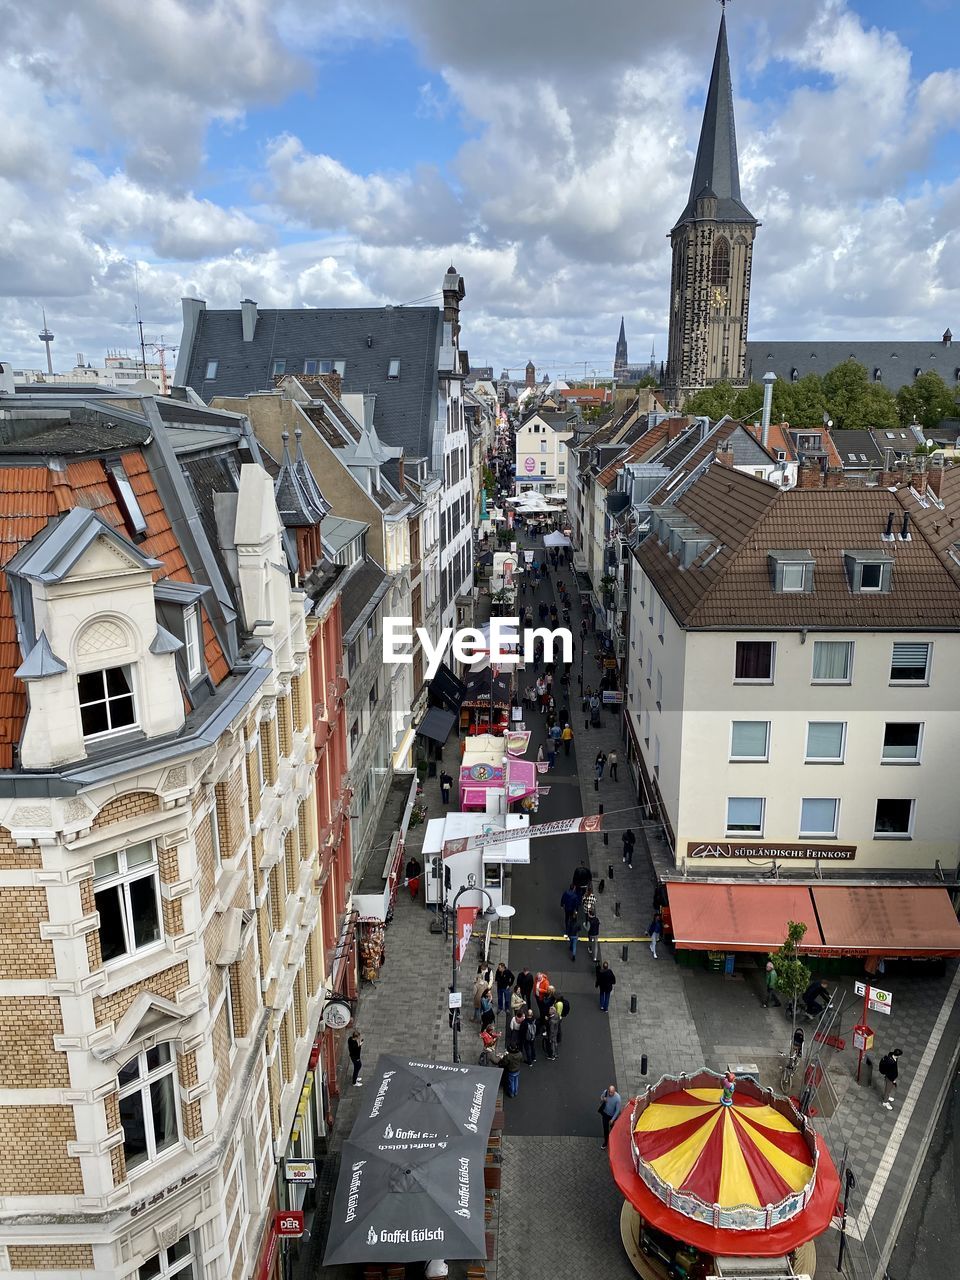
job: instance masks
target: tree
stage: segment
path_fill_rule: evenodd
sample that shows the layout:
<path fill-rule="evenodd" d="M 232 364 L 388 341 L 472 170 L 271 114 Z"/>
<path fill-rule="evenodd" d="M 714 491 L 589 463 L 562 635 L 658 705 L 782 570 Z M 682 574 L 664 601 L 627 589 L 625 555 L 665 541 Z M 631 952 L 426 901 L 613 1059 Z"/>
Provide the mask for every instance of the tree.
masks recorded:
<path fill-rule="evenodd" d="M 762 385 L 755 383 L 750 383 L 737 391 L 734 397 L 730 412 L 731 416 L 738 419 L 753 418 L 759 418 L 762 410 L 763 397 L 764 391 Z"/>
<path fill-rule="evenodd" d="M 787 934 L 783 944 L 772 958 L 777 975 L 777 988 L 791 1004 L 793 1009 L 792 1022 L 792 1034 L 796 1028 L 796 1009 L 797 1003 L 809 984 L 811 977 L 810 971 L 800 958 L 799 947 L 807 930 L 807 924 L 789 921 L 787 927 Z"/>
<path fill-rule="evenodd" d="M 640 378 L 636 385 L 639 388 L 654 387 L 658 387 L 658 381 L 656 377 L 651 374 L 647 374 Z"/>
<path fill-rule="evenodd" d="M 792 402 L 791 411 L 786 418 L 793 427 L 807 428 L 821 426 L 823 422 L 823 416 L 827 409 L 827 399 L 821 377 L 813 372 L 788 385 Z"/>
<path fill-rule="evenodd" d="M 958 403 L 940 375 L 935 370 L 927 370 L 916 377 L 912 384 L 904 384 L 896 394 L 896 402 L 900 424 L 908 425 L 915 420 L 928 430 L 936 428 L 943 419 L 957 415 Z"/>
<path fill-rule="evenodd" d="M 684 402 L 683 411 L 688 416 L 705 416 L 715 421 L 732 412 L 736 394 L 732 385 L 724 380 L 711 386 L 697 391 Z"/>
<path fill-rule="evenodd" d="M 896 426 L 898 422 L 896 402 L 891 392 L 881 385 L 869 381 L 866 367 L 854 360 L 848 360 L 829 371 L 823 379 L 823 388 L 830 417 L 836 427 L 845 429 L 886 428 Z"/>

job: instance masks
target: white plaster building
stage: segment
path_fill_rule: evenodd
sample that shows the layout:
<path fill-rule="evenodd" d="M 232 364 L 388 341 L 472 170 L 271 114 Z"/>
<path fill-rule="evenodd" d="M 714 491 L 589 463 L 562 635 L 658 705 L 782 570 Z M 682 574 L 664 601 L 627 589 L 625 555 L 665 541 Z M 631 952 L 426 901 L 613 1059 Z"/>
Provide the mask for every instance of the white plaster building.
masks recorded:
<path fill-rule="evenodd" d="M 569 465 L 567 442 L 572 439 L 578 415 L 574 413 L 557 413 L 542 411 L 530 415 L 515 431 L 516 492 L 520 493 L 527 489 L 552 489 L 566 494 Z"/>

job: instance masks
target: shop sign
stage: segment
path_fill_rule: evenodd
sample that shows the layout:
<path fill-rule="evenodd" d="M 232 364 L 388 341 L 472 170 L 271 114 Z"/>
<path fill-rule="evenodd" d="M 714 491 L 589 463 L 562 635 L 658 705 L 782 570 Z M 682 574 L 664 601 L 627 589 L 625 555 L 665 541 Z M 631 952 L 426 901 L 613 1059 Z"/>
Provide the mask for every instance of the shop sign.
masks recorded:
<path fill-rule="evenodd" d="M 313 1184 L 316 1179 L 316 1169 L 315 1160 L 311 1158 L 289 1159 L 284 1160 L 284 1171 L 286 1183 L 305 1184 Z"/>
<path fill-rule="evenodd" d="M 448 993 L 448 1009 L 458 1009 L 462 1007 L 462 993 L 458 991 Z"/>
<path fill-rule="evenodd" d="M 613 705 L 622 704 L 623 700 L 623 692 L 620 690 L 602 690 L 602 703 L 605 705 Z"/>
<path fill-rule="evenodd" d="M 274 1221 L 277 1235 L 282 1238 L 297 1238 L 302 1236 L 304 1232 L 304 1212 L 300 1210 L 285 1210 L 276 1213 Z"/>
<path fill-rule="evenodd" d="M 349 1002 L 344 999 L 337 998 L 328 1002 L 322 1013 L 322 1020 L 326 1026 L 338 1030 L 342 1030 L 349 1026 L 353 1019 L 353 1015 Z"/>
<path fill-rule="evenodd" d="M 693 859 L 717 858 L 721 859 L 752 858 L 761 857 L 780 860 L 794 860 L 851 861 L 855 860 L 856 846 L 835 845 L 754 843 L 744 844 L 723 841 L 703 842 L 687 841 L 686 856 Z"/>
<path fill-rule="evenodd" d="M 312 1093 L 315 1077 L 313 1071 L 307 1071 L 304 1083 L 298 1103 L 291 1131 L 290 1139 L 291 1143 L 297 1141 L 300 1137 L 304 1120 L 306 1116 L 310 1097 Z"/>

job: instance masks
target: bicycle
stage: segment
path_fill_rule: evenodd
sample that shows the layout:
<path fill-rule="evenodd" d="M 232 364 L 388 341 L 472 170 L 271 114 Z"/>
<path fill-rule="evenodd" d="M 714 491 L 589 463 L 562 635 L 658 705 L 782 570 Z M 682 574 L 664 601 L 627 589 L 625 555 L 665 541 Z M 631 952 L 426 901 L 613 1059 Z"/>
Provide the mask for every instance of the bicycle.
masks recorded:
<path fill-rule="evenodd" d="M 798 1027 L 794 1034 L 792 1047 L 790 1053 L 780 1053 L 781 1070 L 780 1081 L 781 1087 L 785 1092 L 789 1090 L 792 1084 L 792 1078 L 803 1056 L 804 1034 L 802 1029 Z"/>

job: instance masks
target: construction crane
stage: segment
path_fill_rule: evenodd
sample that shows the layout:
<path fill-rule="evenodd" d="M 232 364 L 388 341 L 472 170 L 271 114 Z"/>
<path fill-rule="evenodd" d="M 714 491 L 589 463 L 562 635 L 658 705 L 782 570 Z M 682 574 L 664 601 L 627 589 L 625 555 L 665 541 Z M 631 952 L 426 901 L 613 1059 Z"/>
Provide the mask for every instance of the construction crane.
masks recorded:
<path fill-rule="evenodd" d="M 160 366 L 161 380 L 161 394 L 165 397 L 169 392 L 165 359 L 167 351 L 174 355 L 178 350 L 178 344 L 166 344 L 162 333 L 159 339 L 145 344 L 157 358 Z"/>

